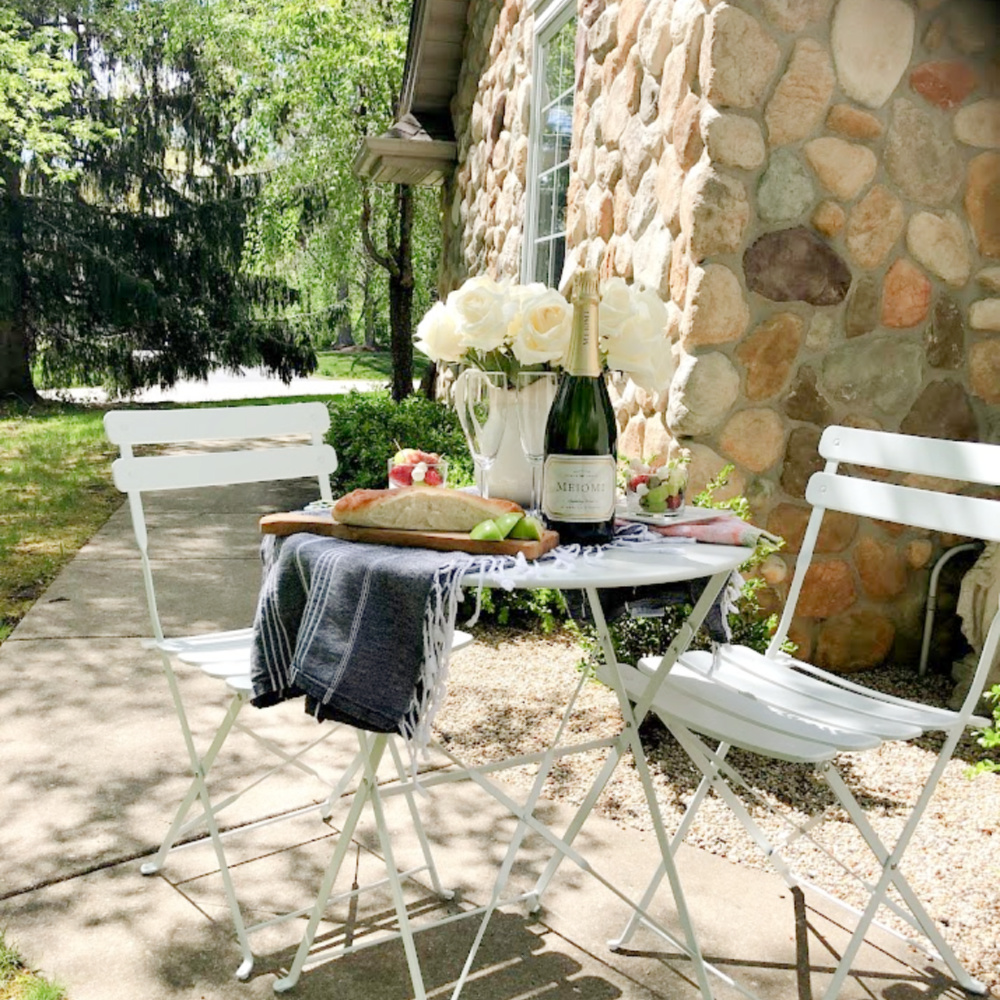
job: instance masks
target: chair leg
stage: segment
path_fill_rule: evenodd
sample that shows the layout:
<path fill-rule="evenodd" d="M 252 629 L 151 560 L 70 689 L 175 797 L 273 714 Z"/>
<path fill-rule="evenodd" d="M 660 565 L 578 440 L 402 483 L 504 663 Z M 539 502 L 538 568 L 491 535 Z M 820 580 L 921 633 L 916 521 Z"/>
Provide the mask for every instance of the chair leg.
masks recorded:
<path fill-rule="evenodd" d="M 680 844 L 684 842 L 698 810 L 714 783 L 708 775 L 703 775 L 694 796 L 686 809 L 679 825 L 671 841 L 671 853 L 675 854 Z M 614 952 L 626 947 L 641 922 L 639 911 L 633 911 L 630 915 L 623 931 L 619 937 L 608 941 L 608 947 Z M 640 902 L 640 911 L 647 911 L 666 874 L 666 863 L 661 861 Z M 728 752 L 729 745 L 721 742 L 715 753 L 722 760 Z"/>
<path fill-rule="evenodd" d="M 372 794 L 375 781 L 374 776 L 386 747 L 386 736 L 380 733 L 369 746 L 363 733 L 358 730 L 359 750 L 365 764 L 365 774 L 359 787 L 354 795 L 350 810 L 339 835 L 336 847 L 324 877 L 306 929 L 287 976 L 275 981 L 273 988 L 275 992 L 280 993 L 291 989 L 296 985 L 315 938 L 319 923 L 328 901 L 334 884 L 350 847 L 352 838 L 362 811 Z"/>
<path fill-rule="evenodd" d="M 196 796 L 200 799 L 204 817 L 220 871 L 238 942 L 242 951 L 242 960 L 236 972 L 237 978 L 247 979 L 252 970 L 254 960 L 247 931 L 235 892 L 215 814 L 205 781 L 206 771 L 203 760 L 198 754 L 183 705 L 178 683 L 167 656 L 163 655 L 166 677 L 174 703 L 194 778 L 193 783 Z M 227 714 L 235 718 L 242 706 L 242 699 L 236 697 Z M 224 733 L 221 740 L 212 741 L 216 753 L 226 737 Z"/>
<path fill-rule="evenodd" d="M 192 762 L 195 775 L 154 858 L 140 866 L 140 872 L 144 875 L 156 874 L 161 870 L 169 853 L 182 833 L 185 820 L 199 794 L 205 776 L 210 770 L 218 753 L 228 736 L 243 706 L 244 699 L 238 695 L 232 699 L 224 717 L 208 750 L 204 756 Z M 204 813 L 185 828 L 185 832 L 207 819 L 208 814 Z M 186 730 L 186 721 L 181 727 Z"/>
<path fill-rule="evenodd" d="M 867 905 L 841 958 L 837 968 L 824 996 L 824 1000 L 835 1000 L 880 906 L 884 904 L 890 886 L 894 886 L 903 898 L 913 917 L 915 924 L 926 937 L 961 987 L 970 992 L 981 994 L 986 992 L 986 985 L 971 977 L 961 964 L 899 868 L 900 861 L 944 769 L 951 757 L 952 747 L 946 742 L 920 796 L 891 852 L 886 848 L 837 770 L 831 764 L 826 767 L 824 777 L 882 866 L 882 874 L 872 891 Z"/>

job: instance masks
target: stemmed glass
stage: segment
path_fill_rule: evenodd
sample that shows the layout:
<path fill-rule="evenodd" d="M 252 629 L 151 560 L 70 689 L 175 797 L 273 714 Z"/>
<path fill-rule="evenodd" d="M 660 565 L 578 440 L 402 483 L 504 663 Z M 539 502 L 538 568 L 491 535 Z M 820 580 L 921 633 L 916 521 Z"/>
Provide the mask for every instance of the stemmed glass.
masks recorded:
<path fill-rule="evenodd" d="M 531 497 L 531 513 L 538 517 L 541 503 L 541 478 L 547 418 L 558 387 L 558 374 L 550 371 L 522 371 L 516 375 L 517 401 L 517 411 L 521 445 L 530 465 L 532 478 Z"/>
<path fill-rule="evenodd" d="M 502 401 L 506 378 L 503 372 L 489 372 L 476 369 L 466 369 L 457 380 L 455 386 L 455 402 L 460 422 L 468 441 L 475 460 L 482 470 L 482 496 L 489 498 L 489 471 L 499 451 L 504 429 L 504 411 Z"/>

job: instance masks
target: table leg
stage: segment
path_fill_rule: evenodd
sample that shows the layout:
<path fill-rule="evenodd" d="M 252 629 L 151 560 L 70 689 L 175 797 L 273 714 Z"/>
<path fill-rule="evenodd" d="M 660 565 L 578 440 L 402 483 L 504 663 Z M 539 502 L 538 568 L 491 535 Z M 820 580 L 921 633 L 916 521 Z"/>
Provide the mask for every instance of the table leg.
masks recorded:
<path fill-rule="evenodd" d="M 643 911 L 650 901 L 637 904 L 627 897 L 608 880 L 600 876 L 572 847 L 572 843 L 627 748 L 632 751 L 653 821 L 665 867 L 687 943 L 681 943 L 644 912 L 643 918 L 669 940 L 673 941 L 695 964 L 696 977 L 703 1000 L 714 1000 L 707 974 L 708 967 L 701 953 L 676 868 L 638 733 L 638 722 L 645 717 L 660 686 L 679 655 L 686 650 L 730 575 L 727 570 L 711 578 L 689 617 L 664 655 L 660 665 L 633 711 L 619 671 L 613 645 L 596 588 L 586 589 L 604 657 L 610 668 L 612 683 L 625 720 L 622 732 L 612 746 L 610 755 L 562 839 L 546 828 L 533 814 L 580 687 L 576 689 L 564 714 L 552 746 L 540 763 L 534 784 L 524 806 L 519 807 L 504 792 L 473 769 L 466 773 L 517 817 L 519 822 L 503 862 L 489 903 L 462 972 L 452 994 L 452 1000 L 457 1000 L 466 981 L 487 926 L 507 882 L 522 841 L 529 827 L 542 834 L 556 850 L 529 899 L 537 909 L 541 895 L 564 857 L 568 857 L 584 870 L 595 877 L 634 910 Z"/>
<path fill-rule="evenodd" d="M 587 676 L 582 674 L 560 723 L 552 745 L 541 761 L 531 791 L 519 816 L 519 820 L 499 873 L 489 902 L 452 995 L 452 1000 L 457 1000 L 467 979 L 488 925 L 497 907 L 513 867 L 519 848 L 530 827 L 526 817 L 532 817 L 546 780 L 557 755 L 556 750 L 569 719 L 571 710 Z"/>
<path fill-rule="evenodd" d="M 707 1000 L 712 997 L 704 963 L 673 859 L 674 846 L 667 836 L 639 735 L 639 728 L 667 674 L 677 659 L 688 647 L 730 575 L 728 571 L 714 575 L 709 581 L 688 618 L 664 654 L 657 672 L 651 677 L 634 710 L 617 667 L 617 657 L 596 588 L 588 588 L 586 592 L 604 657 L 625 722 L 619 743 L 612 751 L 562 838 L 571 845 L 592 810 L 627 747 L 631 750 L 647 801 L 661 853 L 661 869 L 669 880 L 679 918 L 685 933 L 690 956 L 694 962 L 700 990 Z M 557 850 L 535 885 L 535 908 L 566 854 Z M 644 912 L 652 900 L 652 894 L 648 893 L 634 910 L 633 920 Z"/>

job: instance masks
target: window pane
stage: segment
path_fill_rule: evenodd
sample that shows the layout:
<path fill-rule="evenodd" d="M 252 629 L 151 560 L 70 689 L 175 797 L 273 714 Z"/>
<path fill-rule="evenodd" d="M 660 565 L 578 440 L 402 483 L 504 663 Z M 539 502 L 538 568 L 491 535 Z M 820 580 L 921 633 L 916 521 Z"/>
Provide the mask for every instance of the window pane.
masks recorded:
<path fill-rule="evenodd" d="M 534 279 L 554 286 L 559 280 L 566 251 L 566 201 L 569 179 L 569 157 L 572 138 L 575 69 L 576 19 L 571 17 L 541 49 L 542 71 L 537 78 L 542 89 L 538 96 L 540 112 L 534 125 L 539 129 L 536 160 L 537 196 L 535 207 L 535 254 Z"/>
<path fill-rule="evenodd" d="M 545 241 L 537 244 L 536 249 L 536 259 L 534 276 L 534 280 L 544 283 L 551 286 L 549 278 L 549 265 L 550 251 L 552 246 L 551 242 Z"/>

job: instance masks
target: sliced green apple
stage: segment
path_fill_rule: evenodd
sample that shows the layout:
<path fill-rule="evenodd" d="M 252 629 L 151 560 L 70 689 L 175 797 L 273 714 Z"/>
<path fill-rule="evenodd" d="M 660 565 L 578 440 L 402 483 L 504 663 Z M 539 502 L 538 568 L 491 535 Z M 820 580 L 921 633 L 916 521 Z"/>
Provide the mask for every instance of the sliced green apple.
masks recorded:
<path fill-rule="evenodd" d="M 523 540 L 537 541 L 541 540 L 543 528 L 541 521 L 537 518 L 529 515 L 519 518 L 509 533 L 509 537 L 514 539 Z"/>
<path fill-rule="evenodd" d="M 499 515 L 494 520 L 503 537 L 507 537 L 517 525 L 524 517 L 523 513 L 519 512 L 512 512 Z"/>
<path fill-rule="evenodd" d="M 473 527 L 470 532 L 470 536 L 473 540 L 492 541 L 501 541 L 505 536 L 496 522 L 492 519 L 486 519 Z"/>

